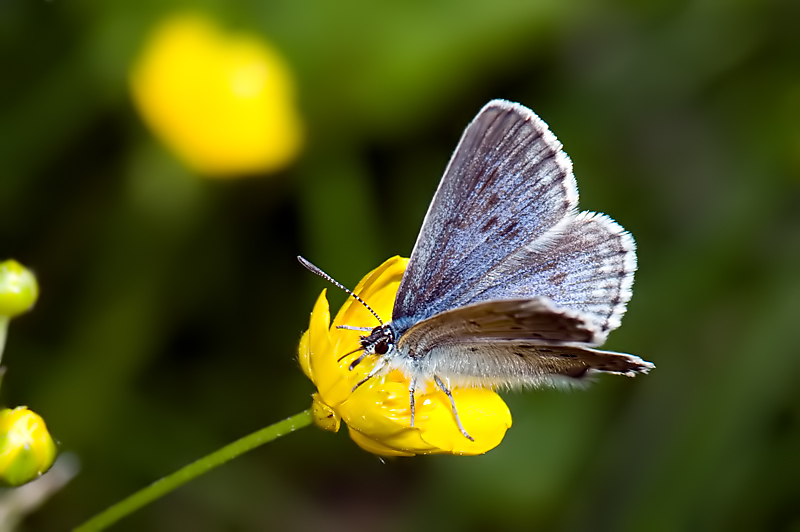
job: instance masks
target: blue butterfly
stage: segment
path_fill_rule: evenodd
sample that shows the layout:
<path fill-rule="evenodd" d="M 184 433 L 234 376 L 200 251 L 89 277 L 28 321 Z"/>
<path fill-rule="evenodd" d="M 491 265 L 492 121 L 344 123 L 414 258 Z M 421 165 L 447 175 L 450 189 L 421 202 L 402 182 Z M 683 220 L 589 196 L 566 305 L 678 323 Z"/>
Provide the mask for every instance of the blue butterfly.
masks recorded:
<path fill-rule="evenodd" d="M 636 262 L 635 244 L 631 235 L 605 214 L 577 210 L 578 191 L 570 159 L 544 121 L 523 105 L 495 99 L 486 105 L 465 130 L 430 205 L 397 293 L 392 320 L 385 324 L 375 312 L 379 327 L 344 327 L 368 332 L 353 353 L 362 352 L 349 366 L 352 370 L 364 357 L 374 355 L 380 360 L 354 389 L 381 372 L 398 369 L 409 378 L 409 402 L 414 426 L 416 384 L 433 381 L 449 397 L 456 423 L 465 438 L 473 439 L 463 428 L 450 388 L 455 387 L 543 386 L 575 383 L 596 372 L 635 376 L 656 366 L 632 355 L 594 349 L 605 342 L 608 333 L 618 327 L 630 299 Z M 308 269 L 340 285 L 305 259 L 297 257 Z"/>

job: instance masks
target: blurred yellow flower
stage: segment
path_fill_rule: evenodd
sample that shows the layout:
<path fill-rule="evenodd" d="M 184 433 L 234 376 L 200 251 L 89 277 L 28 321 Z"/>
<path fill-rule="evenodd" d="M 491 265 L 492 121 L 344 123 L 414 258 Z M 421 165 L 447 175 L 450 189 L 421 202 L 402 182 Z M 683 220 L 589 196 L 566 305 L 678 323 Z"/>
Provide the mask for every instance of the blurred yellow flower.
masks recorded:
<path fill-rule="evenodd" d="M 197 13 L 182 13 L 166 19 L 151 34 L 130 75 L 130 83 L 135 104 L 145 121 L 161 140 L 188 165 L 202 174 L 219 177 L 275 171 L 284 167 L 294 160 L 302 143 L 301 121 L 295 103 L 295 87 L 290 70 L 278 51 L 260 37 L 242 33 L 225 34 L 212 19 Z"/>
<path fill-rule="evenodd" d="M 498 445 L 511 425 L 511 416 L 506 404 L 495 392 L 487 389 L 469 388 L 452 390 L 463 425 L 475 441 L 470 441 L 462 435 L 456 424 L 449 400 L 433 383 L 427 383 L 424 392 L 417 391 L 415 427 L 410 427 L 409 380 L 398 370 L 372 378 L 352 393 L 351 389 L 374 367 L 376 357 L 369 357 L 350 372 L 349 367 L 352 357 L 338 362 L 339 357 L 359 346 L 360 332 L 338 329 L 336 325 L 367 326 L 377 325 L 373 316 L 360 304 L 351 298 L 343 305 L 332 324 L 326 294 L 324 290 L 316 302 L 311 316 L 309 328 L 302 336 L 299 349 L 299 359 L 303 370 L 318 388 L 312 408 L 315 423 L 328 430 L 338 430 L 340 418 L 347 424 L 352 439 L 365 450 L 384 456 L 405 456 L 442 453 L 462 455 L 482 454 Z M 394 256 L 362 279 L 354 291 L 370 304 L 379 315 L 389 318 L 399 284 L 408 260 Z"/>
<path fill-rule="evenodd" d="M 35 277 L 32 272 L 14 260 L 7 260 L 0 263 L 0 317 L 11 318 L 27 311 L 34 305 L 38 296 L 38 285 Z"/>
<path fill-rule="evenodd" d="M 56 454 L 56 446 L 41 417 L 22 405 L 12 410 L 7 408 L 0 411 L 0 481 L 11 486 L 18 486 L 35 479 L 48 470 L 53 464 Z"/>

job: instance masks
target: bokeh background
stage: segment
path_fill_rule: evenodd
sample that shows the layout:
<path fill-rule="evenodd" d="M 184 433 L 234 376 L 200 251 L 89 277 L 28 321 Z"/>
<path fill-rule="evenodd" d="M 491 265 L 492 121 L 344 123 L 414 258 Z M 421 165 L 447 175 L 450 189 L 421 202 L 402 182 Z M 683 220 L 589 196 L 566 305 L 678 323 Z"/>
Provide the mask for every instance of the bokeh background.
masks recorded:
<path fill-rule="evenodd" d="M 23 530 L 66 530 L 149 482 L 241 436 L 308 407 L 313 386 L 298 369 L 296 347 L 316 296 L 326 284 L 300 267 L 294 257 L 302 253 L 350 287 L 388 256 L 409 254 L 429 201 L 464 126 L 490 98 L 503 97 L 528 105 L 547 121 L 574 161 L 583 208 L 608 213 L 636 236 L 640 267 L 627 317 L 606 346 L 654 361 L 659 369 L 640 379 L 602 378 L 589 391 L 505 393 L 515 421 L 501 446 L 481 457 L 423 457 L 382 461 L 356 447 L 347 436 L 309 428 L 250 453 L 193 482 L 119 523 L 113 530 L 567 530 L 800 530 L 800 349 L 797 335 L 800 309 L 800 3 L 791 0 L 599 1 L 578 0 L 389 2 L 325 1 L 114 2 L 2 0 L 0 9 L 0 258 L 16 258 L 37 272 L 42 294 L 34 311 L 11 323 L 1 401 L 8 406 L 25 404 L 43 415 L 62 449 L 81 458 L 81 474 L 21 524 Z M 212 178 L 187 164 L 149 124 L 132 96 L 131 73 L 157 23 L 186 8 L 201 10 L 223 32 L 245 32 L 278 51 L 293 82 L 289 98 L 276 104 L 295 107 L 304 131 L 299 152 L 276 169 Z M 329 290 L 334 309 L 345 296 Z"/>

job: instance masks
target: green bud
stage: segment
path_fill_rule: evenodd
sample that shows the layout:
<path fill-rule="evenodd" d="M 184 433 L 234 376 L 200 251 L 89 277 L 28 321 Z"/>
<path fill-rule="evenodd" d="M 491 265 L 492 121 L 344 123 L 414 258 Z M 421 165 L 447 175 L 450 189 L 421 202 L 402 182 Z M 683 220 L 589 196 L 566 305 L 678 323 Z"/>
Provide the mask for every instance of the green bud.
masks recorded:
<path fill-rule="evenodd" d="M 38 285 L 35 277 L 32 272 L 14 260 L 6 260 L 0 264 L 0 315 L 11 318 L 30 310 L 38 298 Z"/>
<path fill-rule="evenodd" d="M 41 417 L 22 405 L 12 410 L 7 408 L 0 411 L 0 482 L 10 486 L 19 486 L 37 478 L 51 467 L 56 457 L 56 446 Z"/>

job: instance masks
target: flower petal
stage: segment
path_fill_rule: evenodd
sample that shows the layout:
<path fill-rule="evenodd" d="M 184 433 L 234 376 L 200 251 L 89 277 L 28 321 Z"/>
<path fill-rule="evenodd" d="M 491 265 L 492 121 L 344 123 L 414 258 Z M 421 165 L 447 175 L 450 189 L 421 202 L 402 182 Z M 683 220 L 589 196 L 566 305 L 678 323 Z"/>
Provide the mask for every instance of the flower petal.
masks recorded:
<path fill-rule="evenodd" d="M 330 338 L 327 334 L 330 318 L 329 306 L 326 297 L 326 290 L 323 290 L 317 300 L 311 313 L 309 329 L 302 335 L 299 347 L 299 362 L 303 371 L 310 380 L 314 381 L 311 364 L 311 352 L 323 352 L 330 347 Z M 311 339 L 312 329 L 315 332 L 314 337 L 316 341 L 313 345 Z"/>
<path fill-rule="evenodd" d="M 425 404 L 418 410 L 419 414 L 422 439 L 429 444 L 453 454 L 468 455 L 482 454 L 495 447 L 501 442 L 507 430 L 512 424 L 510 412 L 502 399 L 493 390 L 476 388 L 456 389 L 452 393 L 464 428 L 475 440 L 470 441 L 458 430 L 449 400 L 443 392 L 438 391 L 428 394 L 433 408 L 426 408 Z"/>
<path fill-rule="evenodd" d="M 351 427 L 348 427 L 350 436 L 353 441 L 363 449 L 374 454 L 382 456 L 414 456 L 416 453 L 397 450 L 386 446 L 375 440 L 355 430 Z"/>
<path fill-rule="evenodd" d="M 408 259 L 396 256 L 389 259 L 368 274 L 361 280 L 353 291 L 357 295 L 366 301 L 381 318 L 385 322 L 390 321 L 396 293 L 406 267 Z M 374 327 L 378 325 L 375 318 L 363 305 L 352 298 L 348 299 L 337 314 L 333 322 L 333 326 L 344 324 L 349 325 Z"/>

